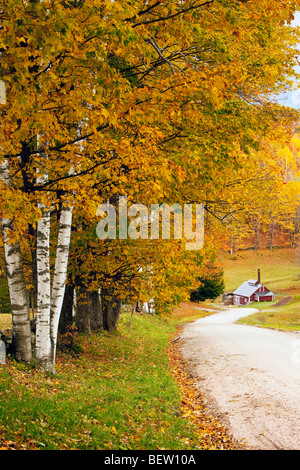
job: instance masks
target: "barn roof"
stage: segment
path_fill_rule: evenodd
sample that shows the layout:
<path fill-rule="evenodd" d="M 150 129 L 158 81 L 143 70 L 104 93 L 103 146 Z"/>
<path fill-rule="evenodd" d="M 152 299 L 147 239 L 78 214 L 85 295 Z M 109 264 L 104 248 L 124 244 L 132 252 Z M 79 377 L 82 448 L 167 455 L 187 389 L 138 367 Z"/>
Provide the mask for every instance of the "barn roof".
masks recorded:
<path fill-rule="evenodd" d="M 249 297 L 254 293 L 261 287 L 263 287 L 263 285 L 261 284 L 257 281 L 250 279 L 246 281 L 237 288 L 233 293 L 235 295 L 239 295 L 247 297 Z M 268 295 L 273 294 L 271 291 L 264 286 L 267 289 L 267 292 L 259 292 L 258 295 L 260 296 L 264 296 Z"/>
<path fill-rule="evenodd" d="M 246 281 L 237 288 L 233 293 L 233 294 L 238 295 L 249 297 L 260 287 L 261 287 L 261 284 L 257 283 L 257 280 L 255 284 L 253 280 L 249 280 L 247 281 Z"/>

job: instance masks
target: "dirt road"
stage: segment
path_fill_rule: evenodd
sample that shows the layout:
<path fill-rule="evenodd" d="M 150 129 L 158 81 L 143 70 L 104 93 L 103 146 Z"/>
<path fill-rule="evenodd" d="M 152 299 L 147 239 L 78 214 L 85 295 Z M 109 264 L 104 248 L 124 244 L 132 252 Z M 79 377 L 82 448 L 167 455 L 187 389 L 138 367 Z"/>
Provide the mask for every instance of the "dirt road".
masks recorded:
<path fill-rule="evenodd" d="M 245 448 L 259 450 L 300 450 L 300 333 L 290 333 L 243 325 L 233 324 L 237 319 L 255 312 L 253 308 L 231 308 L 221 312 L 185 325 L 181 338 L 180 347 L 184 358 L 195 375 L 201 391 L 207 400 L 207 408 L 224 423 L 236 440 L 245 444 Z"/>

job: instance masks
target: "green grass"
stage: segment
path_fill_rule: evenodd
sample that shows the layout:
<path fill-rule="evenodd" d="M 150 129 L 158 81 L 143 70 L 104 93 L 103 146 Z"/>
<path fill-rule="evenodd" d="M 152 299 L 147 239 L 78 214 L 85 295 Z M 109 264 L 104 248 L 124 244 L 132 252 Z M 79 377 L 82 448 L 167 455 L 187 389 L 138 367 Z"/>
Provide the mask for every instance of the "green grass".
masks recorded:
<path fill-rule="evenodd" d="M 292 331 L 296 331 L 300 330 L 300 296 L 294 296 L 293 300 L 287 305 L 280 307 L 273 307 L 277 302 L 265 302 L 258 305 L 256 304 L 249 305 L 259 309 L 260 311 L 248 317 L 241 319 L 236 323 L 244 323 L 257 326 Z"/>
<path fill-rule="evenodd" d="M 34 368 L 9 360 L 8 365 L 0 367 L 0 448 L 10 442 L 15 448 L 34 449 L 134 449 L 197 449 L 201 444 L 195 426 L 180 415 L 180 392 L 177 384 L 171 374 L 166 351 L 169 336 L 174 329 L 172 325 L 155 316 L 143 315 L 135 315 L 130 333 L 128 328 L 129 320 L 128 315 L 122 315 L 119 331 L 111 335 L 100 333 L 89 336 L 81 335 L 77 338 L 84 352 L 78 357 L 62 353 L 58 356 L 55 376 L 49 376 Z"/>
<path fill-rule="evenodd" d="M 241 283 L 250 278 L 257 279 L 257 269 L 260 268 L 261 274 L 261 282 L 275 294 L 275 302 L 252 303 L 248 306 L 260 309 L 259 313 L 253 314 L 238 321 L 238 323 L 244 323 L 263 327 L 294 331 L 300 329 L 300 266 L 299 253 L 298 249 L 283 248 L 272 250 L 259 250 L 255 251 L 251 250 L 240 251 L 233 255 L 228 255 L 224 256 L 224 263 L 225 267 L 224 272 L 226 292 L 234 291 Z M 278 307 L 273 306 L 283 298 L 291 296 L 292 300 L 289 304 Z"/>

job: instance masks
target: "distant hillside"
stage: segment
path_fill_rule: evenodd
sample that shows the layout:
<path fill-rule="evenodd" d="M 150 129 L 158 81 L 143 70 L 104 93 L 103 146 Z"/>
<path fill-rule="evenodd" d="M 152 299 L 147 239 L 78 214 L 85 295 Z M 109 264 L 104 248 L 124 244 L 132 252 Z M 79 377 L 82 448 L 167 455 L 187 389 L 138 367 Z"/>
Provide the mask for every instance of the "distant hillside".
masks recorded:
<path fill-rule="evenodd" d="M 299 250 L 296 248 L 280 248 L 271 250 L 264 249 L 260 250 L 241 250 L 233 254 L 224 254 L 222 258 L 222 262 L 224 266 L 224 271 L 225 291 L 230 292 L 234 290 L 244 281 L 250 279 L 257 278 L 257 270 L 259 267 L 261 274 L 261 282 L 276 294 L 281 295 L 285 295 L 290 294 L 295 295 L 300 294 L 300 265 Z"/>

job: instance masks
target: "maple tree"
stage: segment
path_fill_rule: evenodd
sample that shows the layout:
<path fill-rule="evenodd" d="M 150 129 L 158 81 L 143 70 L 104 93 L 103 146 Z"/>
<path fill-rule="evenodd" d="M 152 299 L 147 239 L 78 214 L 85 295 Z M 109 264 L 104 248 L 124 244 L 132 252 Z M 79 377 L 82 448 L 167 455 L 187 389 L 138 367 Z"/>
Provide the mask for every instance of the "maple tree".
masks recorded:
<path fill-rule="evenodd" d="M 259 154 L 261 143 L 285 138 L 290 123 L 297 118 L 297 113 L 273 103 L 269 97 L 291 86 L 297 55 L 298 30 L 288 25 L 297 7 L 297 2 L 271 2 L 220 0 L 201 2 L 188 0 L 159 2 L 94 0 L 90 2 L 68 1 L 63 2 L 6 0 L 1 11 L 1 57 L 0 74 L 7 88 L 7 104 L 2 109 L 0 143 L 3 155 L 0 178 L 2 193 L 0 202 L 8 278 L 21 275 L 10 287 L 14 307 L 12 311 L 16 344 L 26 345 L 26 352 L 19 352 L 20 359 L 30 360 L 28 306 L 21 254 L 30 239 L 37 289 L 37 312 L 36 357 L 45 369 L 54 371 L 57 330 L 65 288 L 72 220 L 80 214 L 92 227 L 98 205 L 123 193 L 138 203 L 204 202 L 207 212 L 215 217 L 240 203 L 239 181 L 258 177 L 270 172 L 275 175 L 277 168 L 263 148 Z M 127 253 L 122 243 L 114 242 L 112 256 L 102 256 L 101 264 L 85 272 L 100 272 L 102 279 L 115 279 L 111 274 L 118 258 L 129 270 L 128 279 L 135 279 L 137 292 L 143 279 L 132 270 L 139 264 L 146 270 L 151 266 L 147 284 L 165 304 L 186 294 L 200 263 L 195 254 L 183 254 L 174 240 L 162 248 L 158 242 L 146 247 L 138 239 Z M 219 233 L 213 221 L 209 221 L 209 238 L 213 244 Z M 58 247 L 53 264 L 50 240 Z M 91 252 L 84 249 L 81 260 L 89 260 Z M 17 330 L 22 324 L 25 329 L 18 340 Z M 105 251 L 100 243 L 94 253 Z M 12 246 L 16 260 L 11 262 Z M 120 295 L 117 287 L 112 296 Z"/>

